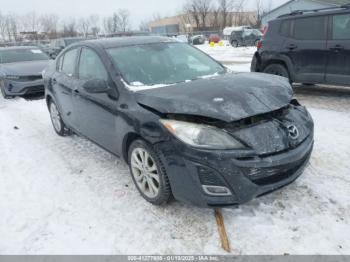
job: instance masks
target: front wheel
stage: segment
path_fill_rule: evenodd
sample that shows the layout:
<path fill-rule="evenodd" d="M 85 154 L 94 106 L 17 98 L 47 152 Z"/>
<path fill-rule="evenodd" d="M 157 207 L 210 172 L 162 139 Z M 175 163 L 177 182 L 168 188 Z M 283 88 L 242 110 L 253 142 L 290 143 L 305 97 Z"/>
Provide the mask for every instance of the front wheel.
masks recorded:
<path fill-rule="evenodd" d="M 231 42 L 231 45 L 236 48 L 238 47 L 238 41 L 234 40 Z"/>
<path fill-rule="evenodd" d="M 161 205 L 165 204 L 169 202 L 172 194 L 171 191 L 169 180 L 167 176 L 165 168 L 160 158 L 158 153 L 153 149 L 151 145 L 142 140 L 135 140 L 131 145 L 129 149 L 128 156 L 128 161 L 133 180 L 138 190 L 144 199 L 151 203 L 155 205 Z"/>
<path fill-rule="evenodd" d="M 283 65 L 279 64 L 271 64 L 265 68 L 263 72 L 269 74 L 281 76 L 289 79 L 291 82 L 288 70 Z"/>
<path fill-rule="evenodd" d="M 66 126 L 63 121 L 61 117 L 61 115 L 56 105 L 53 101 L 50 101 L 49 106 L 50 117 L 55 131 L 59 136 L 65 136 L 71 134 L 70 130 Z"/>

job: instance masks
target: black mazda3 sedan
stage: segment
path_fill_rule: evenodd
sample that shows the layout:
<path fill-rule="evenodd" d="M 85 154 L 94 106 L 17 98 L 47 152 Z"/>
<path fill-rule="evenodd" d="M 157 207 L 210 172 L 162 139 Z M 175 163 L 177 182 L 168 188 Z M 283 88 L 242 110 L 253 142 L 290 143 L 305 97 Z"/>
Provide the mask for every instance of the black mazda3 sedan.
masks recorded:
<path fill-rule="evenodd" d="M 313 146 L 313 121 L 308 111 L 293 98 L 293 92 L 287 78 L 257 73 L 229 73 L 222 65 L 195 48 L 168 38 L 156 37 L 131 37 L 81 42 L 69 47 L 62 52 L 44 74 L 46 100 L 54 128 L 58 135 L 65 136 L 73 132 L 87 138 L 115 155 L 122 157 L 129 165 L 133 180 L 141 195 L 149 202 L 158 205 L 167 203 L 171 198 L 201 206 L 211 207 L 241 204 L 293 182 L 303 171 L 309 160 Z"/>

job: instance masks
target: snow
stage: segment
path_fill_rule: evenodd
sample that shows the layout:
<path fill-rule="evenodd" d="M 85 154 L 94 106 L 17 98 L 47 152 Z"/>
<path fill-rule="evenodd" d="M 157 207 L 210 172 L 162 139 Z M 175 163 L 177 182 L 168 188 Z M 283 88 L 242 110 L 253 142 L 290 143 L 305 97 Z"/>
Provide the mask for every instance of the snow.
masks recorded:
<path fill-rule="evenodd" d="M 127 167 L 123 162 L 85 139 L 75 136 L 61 138 L 54 133 L 44 100 L 28 101 L 22 98 L 7 100 L 0 99 L 0 254 L 226 254 L 221 248 L 213 211 L 176 202 L 164 207 L 155 207 L 143 200 L 134 186 Z M 238 208 L 224 208 L 223 214 L 233 254 L 350 254 L 350 248 L 350 171 L 350 102 L 350 90 L 345 88 L 313 87 L 298 86 L 296 90 L 299 100 L 308 107 L 315 121 L 315 146 L 310 164 L 303 175 L 294 183 L 283 189 L 255 200 Z M 253 53 L 253 48 L 213 47 L 201 46 L 217 59 L 226 59 L 233 68 L 240 68 L 244 71 L 249 71 L 249 63 L 234 62 L 243 60 Z"/>
<path fill-rule="evenodd" d="M 250 72 L 250 67 L 251 61 L 253 56 L 256 51 L 256 47 L 241 47 L 235 48 L 230 45 L 228 41 L 223 41 L 223 47 L 216 44 L 213 48 L 208 44 L 201 45 L 195 46 L 199 49 L 205 52 L 221 63 L 225 66 L 233 71 L 240 72 Z"/>

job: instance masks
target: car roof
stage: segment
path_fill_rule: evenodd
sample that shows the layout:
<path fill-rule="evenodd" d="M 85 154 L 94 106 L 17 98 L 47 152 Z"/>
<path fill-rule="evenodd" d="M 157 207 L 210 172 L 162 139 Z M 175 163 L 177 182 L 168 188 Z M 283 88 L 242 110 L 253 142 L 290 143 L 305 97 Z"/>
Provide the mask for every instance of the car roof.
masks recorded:
<path fill-rule="evenodd" d="M 30 49 L 39 49 L 38 46 L 11 46 L 9 47 L 0 47 L 0 50 L 15 50 Z"/>
<path fill-rule="evenodd" d="M 121 37 L 109 38 L 101 39 L 89 40 L 77 43 L 71 46 L 90 45 L 96 45 L 102 47 L 103 49 L 107 49 L 111 48 L 129 46 L 137 45 L 150 44 L 161 43 L 172 42 L 177 43 L 176 39 L 168 38 L 169 37 L 149 36 L 136 36 L 132 37 Z"/>
<path fill-rule="evenodd" d="M 326 9 L 322 10 L 323 9 L 315 10 L 297 10 L 291 13 L 282 15 L 277 18 L 276 20 L 294 19 L 299 18 L 310 17 L 326 15 L 341 14 L 350 13 L 350 5 L 348 8 L 344 8 L 338 7 Z"/>

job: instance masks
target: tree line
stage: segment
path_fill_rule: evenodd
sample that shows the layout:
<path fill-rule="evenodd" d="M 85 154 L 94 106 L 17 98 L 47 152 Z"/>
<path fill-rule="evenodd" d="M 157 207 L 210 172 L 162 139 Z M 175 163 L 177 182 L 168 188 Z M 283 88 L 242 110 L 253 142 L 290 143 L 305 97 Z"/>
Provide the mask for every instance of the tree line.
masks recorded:
<path fill-rule="evenodd" d="M 99 35 L 101 33 L 106 34 L 110 34 L 118 32 L 125 32 L 130 30 L 131 28 L 130 12 L 125 9 L 120 9 L 109 16 L 101 18 L 101 17 L 95 14 L 79 18 L 68 18 L 64 19 L 55 14 L 38 14 L 34 11 L 23 15 L 13 14 L 14 13 L 6 14 L 0 13 L 0 38 L 9 41 L 18 41 L 24 33 L 28 35 L 31 40 L 50 39 L 54 39 L 60 37 L 69 37 L 82 36 L 86 37 L 90 35 L 95 36 Z"/>
<path fill-rule="evenodd" d="M 50 39 L 61 37 L 90 36 L 88 35 L 96 36 L 100 34 L 111 34 L 119 32 L 126 32 L 131 30 L 131 17 L 130 12 L 126 9 L 120 9 L 108 16 L 104 17 L 94 14 L 79 18 L 62 18 L 55 14 L 38 14 L 34 11 L 21 15 L 11 13 L 7 14 L 0 13 L 0 38 L 9 41 L 17 41 L 21 39 L 21 32 L 24 32 L 32 38 L 31 40 Z M 235 13 L 235 19 L 243 19 L 243 15 L 240 16 L 245 9 L 246 0 L 187 0 L 180 12 L 183 17 L 183 24 L 195 24 L 198 29 L 206 30 L 208 28 L 214 28 L 221 29 L 232 25 L 232 17 Z M 260 25 L 263 14 L 271 9 L 271 0 L 253 0 L 255 4 L 256 16 L 256 26 Z M 157 20 L 163 18 L 160 14 L 154 14 L 152 18 L 141 22 L 138 29 L 141 31 L 149 31 L 148 23 L 153 20 Z M 235 24 L 243 24 L 243 21 L 235 21 Z"/>

